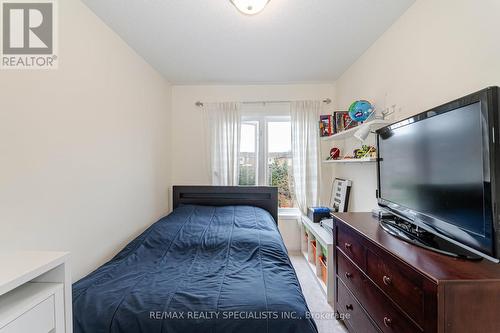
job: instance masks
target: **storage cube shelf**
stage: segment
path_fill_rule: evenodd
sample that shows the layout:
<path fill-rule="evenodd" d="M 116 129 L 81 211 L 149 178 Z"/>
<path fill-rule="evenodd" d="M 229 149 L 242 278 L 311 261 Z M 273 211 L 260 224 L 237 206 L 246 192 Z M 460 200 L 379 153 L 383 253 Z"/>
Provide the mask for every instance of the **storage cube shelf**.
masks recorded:
<path fill-rule="evenodd" d="M 318 258 L 320 259 L 318 263 L 320 265 L 321 275 L 321 279 L 326 286 L 327 280 L 327 271 L 328 267 L 327 266 L 327 257 L 321 256 Z"/>
<path fill-rule="evenodd" d="M 306 216 L 302 216 L 300 225 L 301 229 L 301 252 L 307 262 L 309 267 L 313 272 L 316 277 L 317 283 L 321 286 L 321 290 L 325 293 L 328 302 L 333 304 L 334 300 L 334 295 L 333 248 L 333 236 L 328 233 L 319 223 L 314 223 Z M 324 269 L 320 259 L 322 256 L 326 256 L 326 279 L 323 279 Z M 315 248 L 313 245 L 315 241 Z"/>
<path fill-rule="evenodd" d="M 316 265 L 317 259 L 317 254 L 316 241 L 315 239 L 311 239 L 310 242 L 310 246 L 311 252 L 308 258 L 310 262 L 314 265 Z"/>

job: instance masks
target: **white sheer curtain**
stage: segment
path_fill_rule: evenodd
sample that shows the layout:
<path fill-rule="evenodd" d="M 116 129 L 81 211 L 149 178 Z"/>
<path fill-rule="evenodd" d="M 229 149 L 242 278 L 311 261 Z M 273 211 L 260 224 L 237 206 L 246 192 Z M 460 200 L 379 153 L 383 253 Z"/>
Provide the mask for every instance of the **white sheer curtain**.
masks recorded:
<path fill-rule="evenodd" d="M 317 206 L 319 203 L 320 155 L 319 140 L 319 127 L 318 123 L 322 105 L 320 101 L 298 101 L 291 103 L 291 109 L 292 147 L 293 169 L 294 188 L 297 204 L 300 210 L 305 214 L 307 213 L 307 208 L 311 206 Z"/>
<path fill-rule="evenodd" d="M 234 186 L 238 185 L 239 171 L 239 156 L 241 128 L 240 103 L 225 102 L 223 103 L 212 103 L 204 105 L 204 111 L 206 131 L 207 136 L 205 141 L 207 145 L 208 155 L 210 159 L 209 166 L 210 174 L 212 185 L 229 186 Z"/>

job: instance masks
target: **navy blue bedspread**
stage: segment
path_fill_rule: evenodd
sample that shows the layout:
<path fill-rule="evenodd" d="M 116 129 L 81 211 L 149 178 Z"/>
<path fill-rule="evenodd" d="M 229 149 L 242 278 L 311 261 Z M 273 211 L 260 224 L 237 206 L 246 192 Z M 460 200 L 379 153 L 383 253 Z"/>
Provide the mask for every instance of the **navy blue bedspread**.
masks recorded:
<path fill-rule="evenodd" d="M 117 254 L 113 259 L 73 285 L 74 333 L 120 332 L 124 333 L 197 332 L 275 332 L 302 333 L 317 332 L 315 323 L 308 315 L 308 309 L 298 281 L 275 223 L 269 213 L 259 208 L 244 206 L 210 207 L 195 206 L 181 206 L 172 213 L 154 224 Z"/>

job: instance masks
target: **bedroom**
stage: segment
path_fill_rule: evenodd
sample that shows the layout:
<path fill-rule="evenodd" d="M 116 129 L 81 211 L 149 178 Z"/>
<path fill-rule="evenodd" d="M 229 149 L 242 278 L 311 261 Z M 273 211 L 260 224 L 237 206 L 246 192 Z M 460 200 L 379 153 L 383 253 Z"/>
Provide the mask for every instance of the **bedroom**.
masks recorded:
<path fill-rule="evenodd" d="M 464 207 L 480 198 L 483 212 L 495 212 L 495 166 L 472 162 L 496 161 L 498 94 L 493 87 L 500 86 L 499 0 L 385 0 L 249 1 L 260 12 L 245 14 L 245 1 L 38 0 L 24 1 L 0 0 L 1 57 L 0 70 L 0 332 L 225 332 L 262 330 L 272 332 L 443 332 L 500 331 L 498 319 L 500 267 L 496 262 L 500 227 L 494 213 L 481 240 L 446 223 L 446 241 L 481 257 L 482 261 L 456 258 L 411 244 L 385 232 L 371 212 L 384 203 L 384 181 L 420 165 L 420 161 L 448 157 L 448 181 L 455 173 L 467 183 L 478 183 L 476 175 L 489 177 L 471 197 L 448 190 L 437 194 L 435 202 L 459 202 Z M 441 131 L 457 141 L 452 149 L 440 148 L 442 138 L 428 154 L 421 148 L 397 150 L 403 163 L 412 151 L 411 162 L 390 170 L 383 166 L 384 130 L 393 124 L 415 128 L 444 114 L 457 114 L 451 109 L 477 102 L 491 119 L 475 126 L 488 132 L 490 142 L 475 131 L 475 151 L 458 131 Z M 350 180 L 347 213 L 335 213 L 333 234 L 307 217 L 309 206 L 331 206 L 334 179 Z M 346 114 L 354 101 L 369 101 L 373 112 L 353 130 L 320 137 L 320 115 Z M 376 148 L 374 157 L 356 160 L 354 150 Z M 401 207 L 385 205 L 390 214 L 402 215 Z M 411 194 L 406 192 L 390 202 L 406 202 Z M 176 229 L 183 218 L 191 221 L 186 230 Z M 431 225 L 404 217 L 424 229 Z M 435 170 L 423 167 L 419 177 Z M 184 218 L 189 208 L 197 218 Z"/>

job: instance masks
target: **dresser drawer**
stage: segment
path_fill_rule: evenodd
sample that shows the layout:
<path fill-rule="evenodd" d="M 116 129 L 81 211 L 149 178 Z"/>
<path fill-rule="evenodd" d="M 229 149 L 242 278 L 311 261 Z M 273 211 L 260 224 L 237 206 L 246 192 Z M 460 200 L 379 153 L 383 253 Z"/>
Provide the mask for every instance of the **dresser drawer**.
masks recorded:
<path fill-rule="evenodd" d="M 358 302 L 344 284 L 339 280 L 337 280 L 338 284 L 337 286 L 338 290 L 338 301 L 337 299 L 339 313 L 344 315 L 344 322 L 350 327 L 352 331 L 360 333 L 371 333 L 369 332 L 379 333 L 380 331 L 376 328 Z"/>
<path fill-rule="evenodd" d="M 366 256 L 367 260 L 366 273 L 386 294 L 406 312 L 422 327 L 424 323 L 424 302 L 423 285 L 425 278 L 414 270 L 402 263 L 395 262 L 396 259 L 383 255 L 378 255 L 368 250 Z"/>
<path fill-rule="evenodd" d="M 361 268 L 364 269 L 365 265 L 365 250 L 361 236 L 358 235 L 353 231 L 345 227 L 341 224 L 338 224 L 337 231 L 337 248 L 339 249 L 355 263 Z"/>
<path fill-rule="evenodd" d="M 381 292 L 376 285 L 371 282 L 365 274 L 361 271 L 345 256 L 338 252 L 337 260 L 338 278 L 345 283 L 348 288 L 361 303 L 370 315 L 372 319 L 383 332 L 388 333 L 413 332 L 417 333 L 422 331 L 419 327 L 414 324 L 411 320 L 394 305 L 392 301 Z"/>
<path fill-rule="evenodd" d="M 0 333 L 21 333 L 25 332 L 36 333 L 48 333 L 55 329 L 55 297 L 53 295 L 40 303 L 6 326 L 0 329 Z"/>
<path fill-rule="evenodd" d="M 27 283 L 5 294 L 0 297 L 0 333 L 64 333 L 64 297 L 62 284 L 54 283 Z"/>

